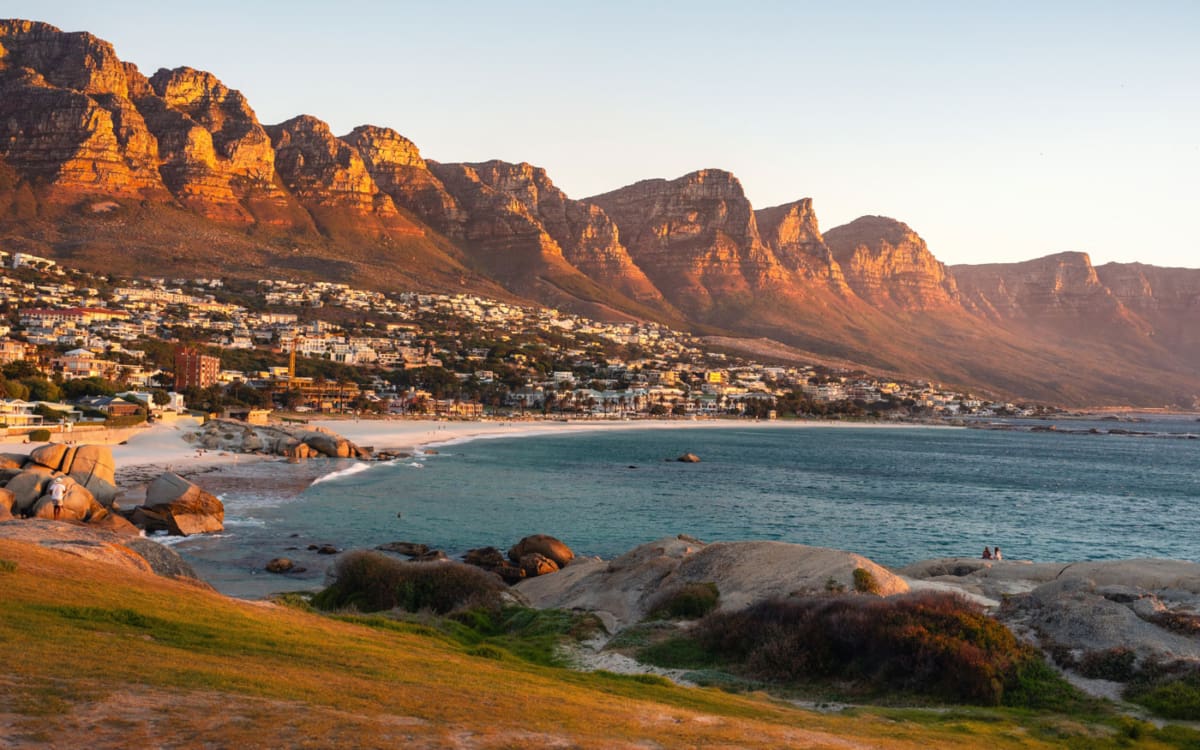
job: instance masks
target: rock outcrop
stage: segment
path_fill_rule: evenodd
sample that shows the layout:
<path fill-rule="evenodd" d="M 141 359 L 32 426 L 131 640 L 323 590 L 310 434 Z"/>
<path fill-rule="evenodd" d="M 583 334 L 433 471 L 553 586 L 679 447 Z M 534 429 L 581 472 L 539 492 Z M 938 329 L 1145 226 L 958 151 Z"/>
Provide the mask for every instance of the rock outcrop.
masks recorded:
<path fill-rule="evenodd" d="M 51 188 L 46 195 L 63 201 L 81 194 L 165 200 L 169 195 L 158 172 L 157 142 L 129 96 L 130 90 L 126 69 L 110 44 L 87 33 L 65 33 L 48 24 L 17 20 L 2 20 L 0 26 L 0 152 L 6 163 L 39 185 Z"/>
<path fill-rule="evenodd" d="M 292 198 L 275 183 L 275 159 L 271 141 L 242 94 L 223 85 L 213 74 L 185 67 L 161 70 L 135 90 L 134 101 L 157 139 L 161 174 L 167 187 L 182 204 L 209 218 L 248 225 L 259 221 L 276 226 L 304 226 L 308 218 Z"/>
<path fill-rule="evenodd" d="M 855 568 L 867 569 L 878 584 L 881 596 L 909 591 L 908 583 L 871 561 L 853 553 L 779 542 L 722 542 L 707 544 L 684 536 L 647 543 L 609 562 L 598 559 L 578 559 L 553 575 L 528 579 L 515 588 L 536 607 L 577 608 L 600 613 L 612 630 L 632 624 L 644 617 L 661 594 L 689 583 L 715 583 L 720 594 L 720 609 L 735 610 L 769 598 L 826 593 L 831 584 L 853 592 Z"/>
<path fill-rule="evenodd" d="M 436 229 L 451 238 L 465 237 L 466 212 L 429 169 L 415 144 L 392 129 L 363 125 L 342 137 L 361 157 L 368 172 L 380 189 L 393 199 L 395 204 L 411 212 Z"/>
<path fill-rule="evenodd" d="M 702 318 L 719 317 L 719 308 L 747 303 L 754 292 L 783 279 L 783 268 L 759 237 L 754 213 L 738 179 L 728 172 L 710 169 L 697 171 L 674 180 L 651 179 L 604 194 L 586 198 L 586 202 L 599 206 L 616 223 L 623 241 L 635 263 L 642 268 L 670 303 L 679 309 Z"/>
<path fill-rule="evenodd" d="M 326 123 L 310 115 L 302 115 L 266 129 L 275 150 L 276 170 L 287 187 L 307 209 L 321 232 L 333 236 L 367 233 L 381 240 L 403 235 L 424 235 L 423 229 L 399 213 L 390 197 L 381 190 L 371 177 L 361 156 L 351 145 L 333 135 Z"/>
<path fill-rule="evenodd" d="M 981 312 L 998 319 L 1101 315 L 1106 318 L 1123 315 L 1119 302 L 1100 280 L 1086 253 L 1068 252 L 1019 263 L 957 266 L 952 269 L 967 302 Z"/>
<path fill-rule="evenodd" d="M 848 294 L 849 289 L 840 266 L 827 245 L 819 229 L 818 221 L 810 197 L 801 200 L 769 208 L 756 210 L 754 214 L 762 240 L 772 251 L 783 266 L 795 273 L 803 279 L 827 285 L 831 290 L 843 295 Z"/>
<path fill-rule="evenodd" d="M 957 305 L 959 297 L 956 281 L 943 264 L 934 257 L 923 240 L 907 225 L 890 218 L 877 216 L 865 216 L 826 233 L 824 239 L 843 273 L 847 283 L 857 295 L 874 307 L 886 309 L 895 308 L 906 311 L 945 308 Z"/>
<path fill-rule="evenodd" d="M 1018 633 L 1033 638 L 1039 645 L 1071 663 L 1117 651 L 1131 651 L 1139 665 L 1148 661 L 1167 663 L 1200 660 L 1200 641 L 1194 634 L 1200 631 L 1200 563 L 1155 559 L 1099 561 L 1069 564 L 953 558 L 915 563 L 898 571 L 916 588 L 931 583 L 948 590 L 958 591 L 990 605 L 994 614 Z"/>
<path fill-rule="evenodd" d="M 525 537 L 507 551 L 509 559 L 514 562 L 519 562 L 527 555 L 536 554 L 552 561 L 558 567 L 566 567 L 575 557 L 574 553 L 566 544 L 554 537 L 547 535 L 538 534 Z"/>
<path fill-rule="evenodd" d="M 219 499 L 175 473 L 167 471 L 148 485 L 144 503 L 133 511 L 132 518 L 133 522 L 148 531 L 164 531 L 172 535 L 183 536 L 220 531 L 224 528 L 224 507 Z"/>
<path fill-rule="evenodd" d="M 38 545 L 87 559 L 117 566 L 132 571 L 151 573 L 170 578 L 183 579 L 208 589 L 208 585 L 199 580 L 193 568 L 173 550 L 150 540 L 113 531 L 90 524 L 86 525 L 71 524 L 35 519 L 36 520 L 0 522 L 0 539 Z"/>
<path fill-rule="evenodd" d="M 636 301 L 651 305 L 663 305 L 663 296 L 635 263 L 619 239 L 616 225 L 600 207 L 568 198 L 549 178 L 545 170 L 526 163 L 515 164 L 501 161 L 490 161 L 482 163 L 461 165 L 470 169 L 481 182 L 496 191 L 516 200 L 528 215 L 560 249 L 564 259 L 595 282 L 618 291 Z"/>
<path fill-rule="evenodd" d="M 318 427 L 311 428 L 297 425 L 253 425 L 233 419 L 208 420 L 199 430 L 185 438 L 200 448 L 241 453 L 260 453 L 301 459 L 319 457 L 368 459 L 372 457 L 371 451 L 358 445 L 331 431 Z"/>

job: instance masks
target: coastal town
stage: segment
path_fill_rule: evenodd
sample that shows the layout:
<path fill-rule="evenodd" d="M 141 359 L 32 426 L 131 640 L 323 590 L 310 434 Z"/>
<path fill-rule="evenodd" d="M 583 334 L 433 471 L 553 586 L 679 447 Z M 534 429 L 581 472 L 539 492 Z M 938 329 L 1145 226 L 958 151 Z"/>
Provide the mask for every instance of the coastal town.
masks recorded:
<path fill-rule="evenodd" d="M 1046 407 L 989 400 L 924 382 L 905 382 L 823 365 L 758 363 L 714 348 L 695 336 L 647 322 L 602 322 L 548 308 L 533 307 L 466 294 L 384 293 L 321 281 L 124 278 L 82 272 L 31 254 L 0 252 L 0 310 L 0 354 L 6 398 L 0 404 L 0 417 L 11 431 L 95 420 L 134 420 L 162 412 L 196 410 L 263 420 L 272 409 L 295 413 L 347 413 L 477 419 L 491 416 L 598 419 L 736 417 L 759 419 L 802 417 L 901 419 L 1038 414 Z"/>

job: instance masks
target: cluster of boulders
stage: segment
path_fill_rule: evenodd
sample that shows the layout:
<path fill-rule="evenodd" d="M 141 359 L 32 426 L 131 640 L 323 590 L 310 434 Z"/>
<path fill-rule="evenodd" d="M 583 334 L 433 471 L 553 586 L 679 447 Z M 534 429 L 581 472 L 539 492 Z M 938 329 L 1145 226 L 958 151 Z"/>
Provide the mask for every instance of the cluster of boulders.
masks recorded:
<path fill-rule="evenodd" d="M 1144 664 L 1200 663 L 1200 564 L 1181 560 L 1149 559 L 1097 561 L 1068 564 L 950 558 L 917 562 L 898 571 L 915 582 L 933 583 L 991 603 L 997 617 L 1016 632 L 1037 642 L 1062 664 L 1087 663 L 1114 652 L 1129 653 L 1135 667 Z"/>
<path fill-rule="evenodd" d="M 463 557 L 464 562 L 484 569 L 497 575 L 506 583 L 511 585 L 525 579 L 553 573 L 568 565 L 575 557 L 573 551 L 563 542 L 552 536 L 539 534 L 525 537 L 507 551 L 507 556 L 495 547 L 486 547 L 469 550 Z M 378 550 L 404 555 L 415 561 L 432 561 L 448 559 L 443 551 L 430 549 L 427 545 L 409 542 L 392 542 L 376 546 Z"/>
<path fill-rule="evenodd" d="M 110 449 L 104 446 L 90 445 L 73 446 L 52 443 L 35 448 L 29 455 L 6 453 L 0 455 L 0 516 L 54 518 L 54 503 L 50 495 L 52 481 L 60 476 L 66 488 L 59 519 L 101 523 L 109 518 L 116 497 L 115 468 Z"/>
<path fill-rule="evenodd" d="M 201 428 L 185 437 L 198 448 L 239 453 L 275 455 L 298 459 L 305 459 L 318 457 L 370 459 L 374 456 L 370 448 L 361 447 L 346 439 L 324 428 L 282 424 L 256 425 L 230 419 L 214 419 L 206 422 Z"/>
<path fill-rule="evenodd" d="M 8 453 L 0 454 L 0 520 L 14 517 L 55 519 L 54 502 L 51 493 L 52 484 L 57 477 L 66 488 L 57 520 L 77 522 L 125 534 L 138 535 L 140 529 L 183 535 L 218 531 L 223 528 L 224 510 L 221 501 L 179 475 L 168 472 L 151 482 L 142 505 L 124 513 L 116 502 L 115 465 L 110 448 L 100 445 L 71 445 L 52 443 L 37 447 L 28 455 Z"/>

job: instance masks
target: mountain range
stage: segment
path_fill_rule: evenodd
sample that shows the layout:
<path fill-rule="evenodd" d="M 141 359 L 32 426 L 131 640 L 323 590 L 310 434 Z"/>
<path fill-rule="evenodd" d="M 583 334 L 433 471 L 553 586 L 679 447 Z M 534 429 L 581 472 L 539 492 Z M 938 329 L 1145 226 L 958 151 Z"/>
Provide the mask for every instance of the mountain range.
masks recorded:
<path fill-rule="evenodd" d="M 733 342 L 764 338 L 780 342 L 798 357 L 851 362 L 880 373 L 934 380 L 995 395 L 1070 405 L 1192 406 L 1200 386 L 1200 271 L 1117 262 L 1094 267 L 1085 253 L 1062 253 L 1021 263 L 945 266 L 912 228 L 895 219 L 868 215 L 822 233 L 811 198 L 754 209 L 734 174 L 707 168 L 671 180 L 650 179 L 600 195 L 575 200 L 556 187 L 544 169 L 523 162 L 440 163 L 422 158 L 417 146 L 394 130 L 365 124 L 340 137 L 318 118 L 304 114 L 271 126 L 259 122 L 247 99 L 209 73 L 184 67 L 145 75 L 97 37 L 32 21 L 0 20 L 0 241 L 4 249 L 56 258 L 81 268 L 138 275 L 328 278 L 373 288 L 467 291 L 503 299 L 532 301 L 610 320 L 654 320 Z"/>

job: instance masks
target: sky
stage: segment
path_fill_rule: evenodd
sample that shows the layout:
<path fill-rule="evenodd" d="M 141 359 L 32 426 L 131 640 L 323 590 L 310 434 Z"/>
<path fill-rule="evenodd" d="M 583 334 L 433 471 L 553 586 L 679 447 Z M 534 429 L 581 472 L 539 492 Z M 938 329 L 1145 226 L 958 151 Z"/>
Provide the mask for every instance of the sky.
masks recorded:
<path fill-rule="evenodd" d="M 675 178 L 699 168 L 721 168 L 736 174 L 756 209 L 811 196 L 823 230 L 868 214 L 886 215 L 908 223 L 945 263 L 1013 262 L 1062 251 L 1087 251 L 1094 261 L 1200 267 L 1196 222 L 1200 194 L 1200 2 L 854 2 L 570 2 L 328 2 L 248 0 L 195 3 L 7 0 L 1 13 L 92 33 L 113 43 L 119 56 L 149 75 L 162 66 L 203 68 L 246 95 L 264 125 L 308 113 L 327 121 L 339 135 L 365 123 L 391 127 L 416 142 L 425 157 L 441 161 L 523 160 L 546 168 L 551 179 L 571 197 L 582 198 L 650 178 Z"/>

